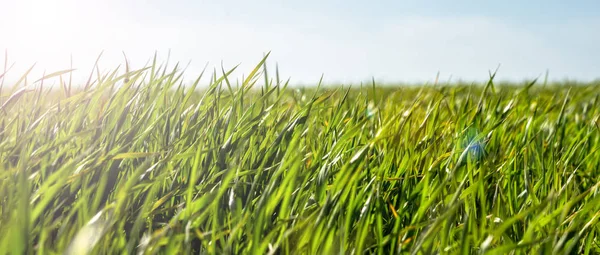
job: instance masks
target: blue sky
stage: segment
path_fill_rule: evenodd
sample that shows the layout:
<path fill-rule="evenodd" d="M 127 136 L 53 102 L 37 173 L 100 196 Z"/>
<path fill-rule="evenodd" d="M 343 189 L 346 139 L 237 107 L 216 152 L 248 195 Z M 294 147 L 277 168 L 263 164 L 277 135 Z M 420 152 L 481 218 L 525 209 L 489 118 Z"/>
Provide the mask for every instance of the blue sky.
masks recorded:
<path fill-rule="evenodd" d="M 315 84 L 323 73 L 327 82 L 359 83 L 372 77 L 385 82 L 431 82 L 439 70 L 441 79 L 486 80 L 489 71 L 500 65 L 499 79 L 519 81 L 539 77 L 548 69 L 552 79 L 594 80 L 600 76 L 600 1 L 376 1 L 262 1 L 245 1 L 137 0 L 121 1 L 29 0 L 15 1 L 2 0 L 0 12 L 0 49 L 8 49 L 10 60 L 17 63 L 13 76 L 37 62 L 35 74 L 68 68 L 72 53 L 78 77 L 86 77 L 97 55 L 104 49 L 101 66 L 105 71 L 123 62 L 121 52 L 125 50 L 134 67 L 142 67 L 156 50 L 162 61 L 171 50 L 171 61 L 191 62 L 185 75 L 192 80 L 207 63 L 210 68 L 220 66 L 221 61 L 226 68 L 241 63 L 237 77 L 249 72 L 266 51 L 271 51 L 270 66 L 278 63 L 283 77 L 291 77 L 292 83 Z"/>

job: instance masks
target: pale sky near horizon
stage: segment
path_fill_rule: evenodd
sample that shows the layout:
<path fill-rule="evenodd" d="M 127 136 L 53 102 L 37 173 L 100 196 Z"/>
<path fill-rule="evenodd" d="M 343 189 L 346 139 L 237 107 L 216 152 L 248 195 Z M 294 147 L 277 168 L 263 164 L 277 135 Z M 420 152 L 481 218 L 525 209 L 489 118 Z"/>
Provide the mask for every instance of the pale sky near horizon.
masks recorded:
<path fill-rule="evenodd" d="M 86 78 L 99 52 L 104 51 L 100 67 L 105 71 L 123 63 L 122 51 L 126 52 L 134 68 L 140 68 L 158 51 L 159 60 L 164 61 L 170 49 L 172 62 L 191 63 L 186 72 L 186 78 L 193 79 L 208 62 L 210 68 L 220 66 L 221 60 L 226 68 L 242 63 L 236 77 L 249 73 L 265 52 L 271 51 L 270 66 L 278 63 L 283 78 L 291 78 L 292 83 L 315 84 L 324 73 L 326 83 L 340 82 L 354 84 L 374 78 L 386 82 L 431 82 L 439 70 L 441 79 L 486 80 L 489 71 L 500 65 L 498 79 L 520 81 L 541 76 L 548 68 L 551 80 L 567 78 L 587 81 L 600 78 L 600 1 L 516 0 L 494 1 L 459 0 L 455 1 L 359 1 L 355 0 L 255 1 L 130 0 L 124 1 L 76 0 L 0 0 L 0 50 L 8 49 L 9 62 L 16 62 L 16 67 L 9 77 L 14 78 L 31 65 L 37 63 L 33 75 L 69 68 L 70 56 L 73 56 L 76 77 Z"/>

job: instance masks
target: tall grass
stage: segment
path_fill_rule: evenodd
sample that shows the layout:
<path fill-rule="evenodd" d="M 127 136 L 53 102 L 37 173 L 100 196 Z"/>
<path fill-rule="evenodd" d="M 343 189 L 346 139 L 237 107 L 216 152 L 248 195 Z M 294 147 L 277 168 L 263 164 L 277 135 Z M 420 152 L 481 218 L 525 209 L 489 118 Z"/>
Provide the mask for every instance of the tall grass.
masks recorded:
<path fill-rule="evenodd" d="M 477 254 L 600 254 L 600 194 L 599 85 L 545 86 L 532 83 L 514 86 L 494 86 L 493 79 L 487 84 L 468 86 L 435 86 L 384 88 L 375 84 L 353 87 L 291 89 L 277 74 L 269 78 L 262 60 L 240 83 L 232 84 L 231 69 L 201 75 L 192 85 L 183 83 L 182 71 L 153 63 L 147 67 L 122 74 L 116 69 L 107 73 L 96 72 L 87 84 L 77 87 L 62 79 L 72 70 L 55 72 L 30 84 L 27 73 L 15 84 L 3 84 L 0 114 L 0 253 L 15 254 L 97 253 L 104 254 L 206 253 L 211 254 Z M 60 90 L 50 89 L 45 81 L 59 78 Z M 211 84 L 207 88 L 197 85 L 207 76 Z"/>

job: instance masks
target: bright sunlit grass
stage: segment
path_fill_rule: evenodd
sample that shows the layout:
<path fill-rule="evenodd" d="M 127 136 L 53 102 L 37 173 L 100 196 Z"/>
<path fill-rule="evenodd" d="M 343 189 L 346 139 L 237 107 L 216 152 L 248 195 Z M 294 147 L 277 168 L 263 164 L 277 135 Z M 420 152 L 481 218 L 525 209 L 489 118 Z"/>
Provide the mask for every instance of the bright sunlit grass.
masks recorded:
<path fill-rule="evenodd" d="M 95 73 L 88 84 L 68 84 L 68 71 L 49 74 L 42 80 L 25 76 L 16 84 L 3 84 L 0 114 L 0 253 L 21 254 L 137 254 L 207 253 L 212 254 L 475 254 L 599 254 L 600 113 L 598 84 L 569 84 L 497 86 L 492 83 L 470 86 L 382 87 L 378 86 L 290 89 L 276 72 L 265 72 L 262 61 L 239 85 L 226 69 L 203 75 L 193 84 L 183 84 L 180 70 L 155 63 L 140 70 Z M 60 83 L 52 89 L 47 87 L 49 78 Z M 198 87 L 199 81 L 210 81 L 210 87 Z"/>

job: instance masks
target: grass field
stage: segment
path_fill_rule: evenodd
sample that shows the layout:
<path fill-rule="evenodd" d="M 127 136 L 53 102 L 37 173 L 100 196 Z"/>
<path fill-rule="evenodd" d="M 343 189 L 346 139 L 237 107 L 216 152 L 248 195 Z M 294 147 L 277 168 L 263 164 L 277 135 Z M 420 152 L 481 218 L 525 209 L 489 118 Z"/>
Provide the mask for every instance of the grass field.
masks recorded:
<path fill-rule="evenodd" d="M 181 72 L 156 65 L 128 72 L 94 73 L 89 83 L 76 87 L 68 83 L 69 71 L 50 74 L 43 80 L 26 79 L 3 85 L 0 115 L 0 253 L 19 254 L 137 254 L 167 254 L 188 253 L 231 254 L 587 254 L 600 254 L 600 104 L 600 84 L 533 84 L 496 85 L 492 82 L 474 85 L 403 87 L 385 87 L 374 84 L 349 87 L 290 88 L 273 72 L 265 73 L 262 62 L 242 80 L 228 75 L 229 70 L 206 73 L 194 84 L 184 84 Z M 60 84 L 49 90 L 47 82 L 60 80 Z M 202 79 L 212 84 L 206 88 L 197 85 Z"/>

